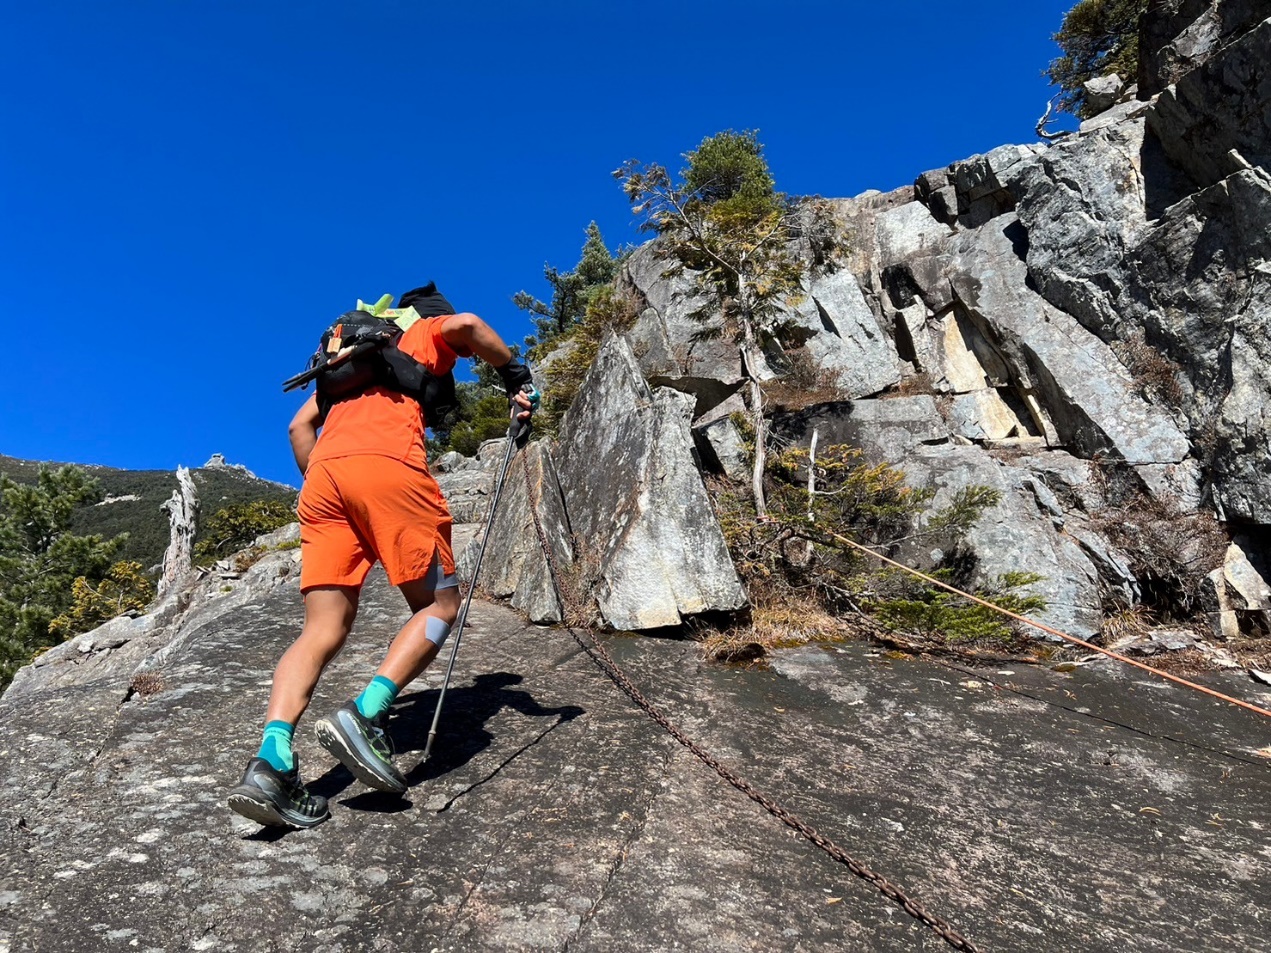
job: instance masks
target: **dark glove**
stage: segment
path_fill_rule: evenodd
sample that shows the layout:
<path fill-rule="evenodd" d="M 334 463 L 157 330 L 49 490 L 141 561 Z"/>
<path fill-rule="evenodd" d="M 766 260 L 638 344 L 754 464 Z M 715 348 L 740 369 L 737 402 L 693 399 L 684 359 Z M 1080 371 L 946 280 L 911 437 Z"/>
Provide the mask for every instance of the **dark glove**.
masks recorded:
<path fill-rule="evenodd" d="M 541 394 L 535 386 L 529 369 L 515 357 L 506 364 L 495 369 L 504 383 L 514 417 L 511 427 L 512 438 L 518 448 L 524 447 L 528 441 L 532 426 L 531 419 L 518 420 L 516 416 L 523 412 L 520 404 L 515 401 L 516 394 L 523 394 L 531 402 L 529 410 L 532 415 L 538 408 L 541 401 Z"/>
<path fill-rule="evenodd" d="M 507 396 L 511 399 L 522 390 L 523 385 L 529 384 L 533 390 L 533 380 L 531 372 L 527 366 L 514 357 L 508 363 L 495 369 L 503 382 Z"/>

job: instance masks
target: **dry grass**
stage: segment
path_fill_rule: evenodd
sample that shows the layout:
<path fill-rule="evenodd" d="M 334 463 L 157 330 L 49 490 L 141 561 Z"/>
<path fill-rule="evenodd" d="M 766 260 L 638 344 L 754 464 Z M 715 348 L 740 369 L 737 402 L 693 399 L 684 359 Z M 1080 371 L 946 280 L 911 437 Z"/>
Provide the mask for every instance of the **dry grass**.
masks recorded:
<path fill-rule="evenodd" d="M 265 555 L 267 550 L 264 546 L 254 545 L 237 553 L 233 556 L 233 570 L 238 573 L 244 573 L 249 569 Z"/>
<path fill-rule="evenodd" d="M 1155 670 L 1181 677 L 1192 677 L 1215 670 L 1215 666 L 1209 657 L 1197 649 L 1184 649 L 1179 651 L 1159 653 L 1145 658 L 1137 659 Z"/>
<path fill-rule="evenodd" d="M 773 650 L 814 643 L 843 641 L 858 634 L 857 629 L 846 621 L 828 614 L 812 600 L 797 600 L 787 599 L 776 605 L 755 607 L 749 623 L 709 634 L 702 641 L 704 654 L 712 660 L 732 662 L 753 661 L 763 657 Z"/>
<path fill-rule="evenodd" d="M 1228 642 L 1226 647 L 1245 668 L 1254 668 L 1264 671 L 1271 671 L 1271 637 L 1242 638 Z"/>
<path fill-rule="evenodd" d="M 1143 591 L 1143 601 L 1165 622 L 1195 622 L 1206 601 L 1207 573 L 1222 565 L 1230 540 L 1221 523 L 1210 513 L 1185 511 L 1175 498 L 1149 496 L 1126 466 L 1095 457 L 1091 462 L 1091 483 L 1105 500 L 1105 510 L 1091 514 L 1091 525 L 1128 557 L 1128 562 Z"/>
<path fill-rule="evenodd" d="M 130 688 L 132 692 L 143 697 L 150 697 L 167 689 L 166 682 L 160 673 L 154 672 L 142 672 L 134 675 L 130 681 Z"/>
<path fill-rule="evenodd" d="M 1112 348 L 1134 379 L 1142 396 L 1148 400 L 1177 408 L 1185 396 L 1181 385 L 1182 371 L 1180 367 L 1155 348 L 1148 344 L 1140 332 L 1127 340 L 1114 343 Z"/>
<path fill-rule="evenodd" d="M 935 394 L 935 388 L 930 374 L 924 371 L 904 378 L 891 390 L 880 396 L 884 398 L 891 397 L 908 397 Z"/>
<path fill-rule="evenodd" d="M 1103 620 L 1102 633 L 1104 644 L 1111 646 L 1146 636 L 1150 632 L 1155 620 L 1155 615 L 1151 609 L 1141 604 L 1137 604 L 1111 613 Z"/>
<path fill-rule="evenodd" d="M 789 362 L 782 378 L 761 384 L 766 402 L 771 408 L 788 412 L 801 410 L 813 405 L 848 399 L 840 386 L 836 375 L 831 371 L 816 364 L 805 348 L 799 348 L 788 353 Z"/>

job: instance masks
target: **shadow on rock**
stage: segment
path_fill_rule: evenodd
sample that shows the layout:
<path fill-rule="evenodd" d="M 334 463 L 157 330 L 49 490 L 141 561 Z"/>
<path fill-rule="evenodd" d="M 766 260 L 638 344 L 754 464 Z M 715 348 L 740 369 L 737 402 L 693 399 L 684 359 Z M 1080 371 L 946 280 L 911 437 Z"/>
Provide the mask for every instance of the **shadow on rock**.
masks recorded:
<path fill-rule="evenodd" d="M 484 725 L 506 707 L 532 718 L 556 716 L 557 720 L 540 732 L 513 756 L 530 747 L 558 725 L 572 720 L 586 711 L 578 706 L 543 707 L 527 691 L 510 689 L 524 679 L 520 674 L 500 672 L 478 675 L 471 686 L 453 687 L 448 691 L 432 756 L 404 774 L 410 786 L 441 776 L 465 764 L 491 744 L 495 736 Z M 432 689 L 399 697 L 388 727 L 389 737 L 399 758 L 408 751 L 424 751 L 440 691 Z M 409 809 L 413 803 L 401 795 L 366 790 L 339 803 L 356 810 L 396 813 Z M 307 784 L 311 792 L 332 800 L 356 782 L 354 776 L 341 765 L 337 764 Z"/>
<path fill-rule="evenodd" d="M 504 672 L 477 675 L 472 685 L 448 690 L 432 753 L 429 760 L 420 763 L 406 774 L 408 784 L 414 785 L 438 777 L 464 765 L 491 744 L 495 735 L 485 727 L 488 721 L 506 708 L 532 718 L 556 716 L 557 721 L 536 734 L 531 744 L 558 725 L 572 720 L 586 711 L 578 706 L 545 707 L 539 704 L 529 692 L 510 688 L 524 681 L 521 675 Z M 390 735 L 398 753 L 424 750 L 440 691 L 436 689 L 408 695 L 390 725 Z"/>

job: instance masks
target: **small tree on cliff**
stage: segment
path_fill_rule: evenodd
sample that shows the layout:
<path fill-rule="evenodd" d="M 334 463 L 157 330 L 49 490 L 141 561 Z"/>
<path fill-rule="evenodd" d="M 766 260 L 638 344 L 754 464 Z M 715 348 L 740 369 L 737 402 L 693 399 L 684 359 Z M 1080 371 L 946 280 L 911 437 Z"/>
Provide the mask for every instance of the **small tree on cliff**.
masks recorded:
<path fill-rule="evenodd" d="M 521 290 L 513 298 L 514 304 L 534 317 L 536 331 L 533 339 L 526 339 L 531 348 L 542 345 L 563 334 L 583 320 L 589 304 L 599 289 L 613 282 L 617 269 L 617 260 L 606 246 L 598 225 L 593 220 L 586 229 L 586 238 L 578 265 L 571 271 L 562 272 L 550 265 L 545 265 L 544 276 L 552 290 L 551 302 L 544 302 Z"/>
<path fill-rule="evenodd" d="M 804 264 L 792 245 L 818 216 L 815 207 L 802 208 L 777 191 L 755 131 L 727 131 L 705 138 L 696 150 L 685 154 L 689 164 L 675 181 L 664 166 L 631 160 L 615 172 L 645 229 L 657 232 L 681 266 L 699 272 L 727 331 L 739 347 L 755 441 L 752 488 L 758 516 L 767 516 L 764 482 L 767 436 L 763 394 L 758 375 L 762 346 L 782 303 L 800 296 Z"/>
<path fill-rule="evenodd" d="M 797 264 L 786 252 L 790 212 L 784 196 L 778 194 L 755 132 L 726 131 L 704 139 L 697 150 L 685 154 L 688 164 L 676 182 L 664 166 L 631 160 L 615 172 L 637 215 L 643 217 L 642 230 L 657 231 L 680 264 L 700 273 L 738 347 L 746 380 L 755 442 L 752 489 L 758 515 L 767 516 L 763 478 L 766 459 L 766 424 L 757 368 L 761 348 L 760 323 L 777 302 L 793 294 L 798 284 Z"/>
<path fill-rule="evenodd" d="M 1065 15 L 1060 31 L 1052 36 L 1064 54 L 1052 61 L 1046 73 L 1052 83 L 1060 88 L 1059 108 L 1086 119 L 1085 81 L 1114 73 L 1129 81 L 1137 75 L 1139 59 L 1139 20 L 1153 0 L 1081 0 Z"/>

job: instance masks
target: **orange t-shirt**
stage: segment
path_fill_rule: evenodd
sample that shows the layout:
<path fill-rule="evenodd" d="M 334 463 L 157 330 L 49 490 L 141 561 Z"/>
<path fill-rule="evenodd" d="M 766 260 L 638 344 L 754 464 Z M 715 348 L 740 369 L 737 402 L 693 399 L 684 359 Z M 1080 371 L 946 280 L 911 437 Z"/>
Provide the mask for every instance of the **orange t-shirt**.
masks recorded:
<path fill-rule="evenodd" d="M 310 456 L 310 464 L 329 459 L 365 454 L 386 456 L 426 471 L 425 422 L 420 404 L 412 398 L 381 387 L 372 387 L 359 396 L 335 403 L 324 421 L 318 441 Z M 442 325 L 451 315 L 418 320 L 398 339 L 398 348 L 438 375 L 448 373 L 461 355 L 444 340 L 441 333 Z"/>

